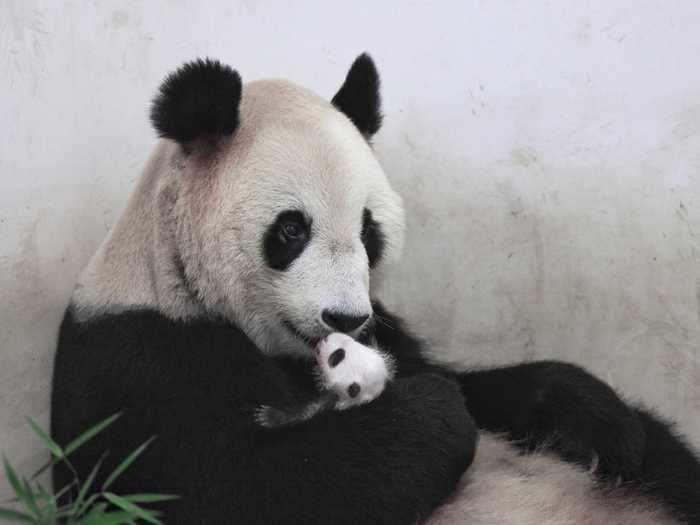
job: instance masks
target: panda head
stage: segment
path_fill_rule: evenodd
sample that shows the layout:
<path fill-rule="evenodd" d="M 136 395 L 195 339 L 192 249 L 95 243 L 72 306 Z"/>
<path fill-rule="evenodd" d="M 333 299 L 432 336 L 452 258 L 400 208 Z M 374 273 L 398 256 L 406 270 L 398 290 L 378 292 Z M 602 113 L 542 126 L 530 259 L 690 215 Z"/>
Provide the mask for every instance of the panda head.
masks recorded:
<path fill-rule="evenodd" d="M 151 116 L 157 133 L 172 142 L 175 151 L 160 189 L 161 228 L 171 233 L 177 266 L 193 300 L 202 304 L 205 311 L 233 319 L 263 351 L 312 356 L 316 342 L 333 331 L 357 335 L 371 320 L 370 271 L 400 251 L 403 227 L 403 212 L 400 198 L 391 188 L 369 142 L 381 125 L 379 78 L 370 56 L 362 55 L 355 60 L 341 88 L 330 102 L 285 80 L 262 80 L 243 85 L 237 72 L 215 61 L 201 60 L 184 65 L 165 79 L 154 101 Z"/>

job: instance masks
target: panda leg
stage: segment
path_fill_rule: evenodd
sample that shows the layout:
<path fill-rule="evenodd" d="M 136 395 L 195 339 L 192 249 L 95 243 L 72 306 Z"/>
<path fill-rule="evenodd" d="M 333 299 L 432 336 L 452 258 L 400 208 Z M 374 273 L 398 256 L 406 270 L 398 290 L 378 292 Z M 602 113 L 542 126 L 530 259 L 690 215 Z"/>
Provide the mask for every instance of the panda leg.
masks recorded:
<path fill-rule="evenodd" d="M 466 400 L 466 405 L 479 428 L 504 433 L 527 449 L 548 448 L 566 460 L 587 466 L 597 460 L 596 473 L 599 477 L 639 488 L 666 504 L 688 523 L 700 525 L 700 460 L 674 431 L 671 426 L 645 410 L 631 408 L 606 384 L 581 368 L 567 363 L 549 361 L 461 373 L 456 376 Z M 392 353 L 397 360 L 397 373 L 399 377 L 437 368 L 425 362 L 423 344 L 405 326 L 401 319 L 387 311 L 378 301 L 372 304 L 378 318 L 373 334 L 382 348 Z M 441 369 L 446 376 L 451 372 Z"/>
<path fill-rule="evenodd" d="M 505 433 L 524 449 L 546 448 L 568 461 L 586 466 L 596 465 L 595 474 L 601 479 L 637 489 L 662 502 L 683 523 L 700 524 L 700 460 L 673 431 L 671 426 L 643 409 L 635 409 L 623 402 L 609 386 L 577 366 L 558 362 L 536 362 L 516 366 L 464 373 L 458 376 L 468 409 L 479 427 Z"/>
<path fill-rule="evenodd" d="M 649 493 L 667 503 L 679 518 L 690 524 L 700 524 L 700 461 L 683 439 L 674 432 L 672 425 L 643 409 L 636 410 L 644 426 L 647 438 L 646 450 L 640 472 L 640 486 Z"/>

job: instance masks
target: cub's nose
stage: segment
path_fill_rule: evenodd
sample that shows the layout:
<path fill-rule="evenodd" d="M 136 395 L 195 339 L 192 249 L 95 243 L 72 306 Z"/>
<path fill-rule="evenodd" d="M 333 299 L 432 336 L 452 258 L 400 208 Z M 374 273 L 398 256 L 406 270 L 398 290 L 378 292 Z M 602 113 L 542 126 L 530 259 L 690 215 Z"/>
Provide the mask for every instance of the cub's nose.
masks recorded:
<path fill-rule="evenodd" d="M 325 324 L 334 331 L 342 332 L 346 333 L 351 332 L 364 324 L 369 318 L 369 314 L 359 315 L 349 315 L 339 312 L 326 309 L 322 313 L 322 318 Z"/>

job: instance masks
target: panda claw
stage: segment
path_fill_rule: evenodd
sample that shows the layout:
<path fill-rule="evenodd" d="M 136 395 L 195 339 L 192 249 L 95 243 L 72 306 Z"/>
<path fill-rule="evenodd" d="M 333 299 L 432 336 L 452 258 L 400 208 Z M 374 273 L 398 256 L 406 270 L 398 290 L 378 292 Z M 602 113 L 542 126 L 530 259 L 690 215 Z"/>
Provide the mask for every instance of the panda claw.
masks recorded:
<path fill-rule="evenodd" d="M 254 410 L 254 421 L 260 426 L 266 428 L 274 428 L 271 420 L 270 413 L 273 408 L 268 405 L 261 405 Z"/>

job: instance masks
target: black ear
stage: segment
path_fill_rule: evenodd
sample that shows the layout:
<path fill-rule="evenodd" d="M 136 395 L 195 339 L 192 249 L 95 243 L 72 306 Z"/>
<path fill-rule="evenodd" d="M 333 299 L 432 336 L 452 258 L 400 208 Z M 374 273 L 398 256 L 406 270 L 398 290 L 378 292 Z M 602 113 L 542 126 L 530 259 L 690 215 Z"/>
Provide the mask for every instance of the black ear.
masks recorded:
<path fill-rule="evenodd" d="M 369 55 L 365 53 L 356 58 L 351 67 L 343 84 L 332 100 L 333 105 L 349 117 L 362 134 L 369 138 L 379 130 L 382 122 L 380 90 L 380 79 L 375 64 Z"/>
<path fill-rule="evenodd" d="M 237 128 L 239 123 L 239 106 L 241 94 L 241 80 L 239 74 L 228 66 L 211 59 L 198 59 L 182 66 L 167 76 L 161 85 L 152 105 L 150 116 L 153 125 L 159 135 L 176 141 L 184 146 L 198 139 L 214 140 L 223 136 L 232 134 Z"/>

